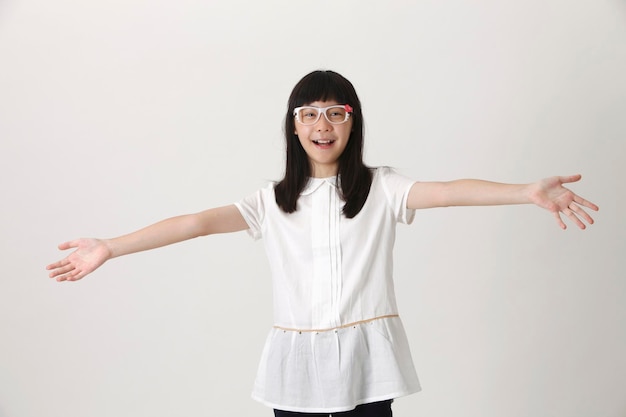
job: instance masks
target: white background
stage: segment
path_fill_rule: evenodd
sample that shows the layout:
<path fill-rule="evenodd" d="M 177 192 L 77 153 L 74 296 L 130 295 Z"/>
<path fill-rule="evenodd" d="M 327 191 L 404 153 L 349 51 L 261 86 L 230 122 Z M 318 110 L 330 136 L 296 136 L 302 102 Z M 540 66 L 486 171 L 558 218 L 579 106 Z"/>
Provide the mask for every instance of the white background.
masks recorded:
<path fill-rule="evenodd" d="M 80 236 L 113 237 L 170 216 L 234 202 L 283 174 L 282 122 L 290 89 L 303 75 L 317 68 L 335 69 L 351 80 L 360 94 L 366 120 L 366 161 L 371 165 L 390 165 L 416 180 L 438 180 L 469 177 L 524 183 L 549 175 L 583 173 L 583 181 L 571 188 L 601 206 L 596 225 L 585 231 L 558 228 L 549 213 L 529 206 L 437 209 L 419 212 L 413 226 L 400 228 L 396 250 L 396 281 L 401 314 L 406 325 L 423 392 L 394 402 L 396 416 L 462 417 L 626 417 L 626 266 L 624 204 L 626 109 L 626 2 L 615 0 L 445 1 L 391 2 L 354 0 L 284 1 L 137 0 L 89 1 L 3 0 L 0 4 L 0 188 L 2 194 L 0 304 L 0 417 L 269 416 L 272 412 L 249 398 L 260 352 L 271 321 L 270 277 L 262 246 L 241 233 L 207 238 L 114 260 L 81 282 L 60 284 L 48 279 L 44 266 L 61 257 L 56 244 Z"/>

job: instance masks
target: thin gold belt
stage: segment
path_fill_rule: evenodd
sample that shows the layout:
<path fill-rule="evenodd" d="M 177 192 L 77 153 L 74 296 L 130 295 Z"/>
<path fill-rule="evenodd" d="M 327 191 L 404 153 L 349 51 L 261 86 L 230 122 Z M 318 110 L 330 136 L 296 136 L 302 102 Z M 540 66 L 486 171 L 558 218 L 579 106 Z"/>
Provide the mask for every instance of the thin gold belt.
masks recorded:
<path fill-rule="evenodd" d="M 279 326 L 273 326 L 273 328 L 285 331 L 304 333 L 317 332 L 315 333 L 326 332 L 351 327 L 358 325 L 363 324 L 382 319 L 399 317 L 399 314 L 393 314 L 380 316 L 374 318 L 363 320 L 358 321 L 346 324 L 338 327 L 322 329 L 303 329 L 287 328 Z"/>

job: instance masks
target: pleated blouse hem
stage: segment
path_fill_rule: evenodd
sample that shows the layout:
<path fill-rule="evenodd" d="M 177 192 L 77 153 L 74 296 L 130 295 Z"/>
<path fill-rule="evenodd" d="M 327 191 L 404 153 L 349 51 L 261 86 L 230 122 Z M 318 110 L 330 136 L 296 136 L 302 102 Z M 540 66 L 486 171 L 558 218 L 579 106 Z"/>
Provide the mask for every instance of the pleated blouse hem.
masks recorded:
<path fill-rule="evenodd" d="M 260 397 L 252 394 L 251 398 L 266 406 L 277 410 L 294 412 L 315 413 L 334 413 L 354 410 L 359 405 L 395 399 L 421 392 L 421 387 L 412 389 L 390 394 L 373 397 L 357 400 L 354 404 L 343 407 L 319 408 L 314 408 L 296 407 L 278 404 L 267 401 Z"/>

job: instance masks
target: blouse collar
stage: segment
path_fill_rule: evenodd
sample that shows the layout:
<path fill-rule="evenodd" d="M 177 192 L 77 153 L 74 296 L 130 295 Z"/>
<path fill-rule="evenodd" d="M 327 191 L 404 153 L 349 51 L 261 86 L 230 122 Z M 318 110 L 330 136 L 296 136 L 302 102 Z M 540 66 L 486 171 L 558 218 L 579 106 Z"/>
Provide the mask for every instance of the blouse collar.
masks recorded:
<path fill-rule="evenodd" d="M 337 176 L 325 178 L 316 178 L 310 177 L 307 184 L 301 193 L 301 195 L 308 195 L 314 192 L 324 184 L 327 184 L 335 188 L 337 187 Z"/>

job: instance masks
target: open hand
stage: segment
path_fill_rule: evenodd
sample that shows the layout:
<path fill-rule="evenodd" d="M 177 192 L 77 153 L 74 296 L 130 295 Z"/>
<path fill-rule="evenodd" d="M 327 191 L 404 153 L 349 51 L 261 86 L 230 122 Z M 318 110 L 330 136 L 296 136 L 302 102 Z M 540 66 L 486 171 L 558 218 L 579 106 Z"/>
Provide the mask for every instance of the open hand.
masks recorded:
<path fill-rule="evenodd" d="M 77 239 L 77 240 L 66 242 L 59 245 L 59 250 L 66 250 L 72 248 L 77 249 L 65 258 L 46 267 L 50 272 L 49 277 L 54 278 L 58 281 L 75 281 L 80 279 L 92 272 L 104 263 L 111 256 L 109 248 L 104 241 L 97 239 Z"/>
<path fill-rule="evenodd" d="M 598 206 L 588 201 L 577 195 L 562 184 L 576 182 L 581 179 L 581 175 L 573 175 L 561 177 L 557 176 L 544 179 L 530 185 L 530 192 L 529 197 L 533 203 L 552 212 L 561 228 L 566 229 L 566 225 L 563 221 L 560 214 L 562 213 L 577 225 L 581 229 L 587 228 L 580 218 L 585 220 L 588 224 L 594 224 L 593 218 L 582 207 L 586 207 L 595 211 L 599 210 Z"/>

